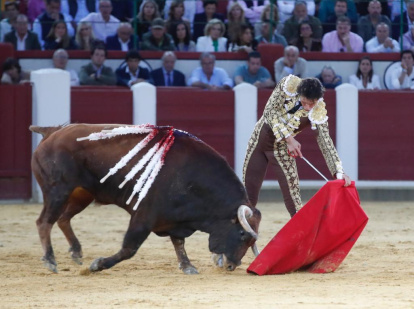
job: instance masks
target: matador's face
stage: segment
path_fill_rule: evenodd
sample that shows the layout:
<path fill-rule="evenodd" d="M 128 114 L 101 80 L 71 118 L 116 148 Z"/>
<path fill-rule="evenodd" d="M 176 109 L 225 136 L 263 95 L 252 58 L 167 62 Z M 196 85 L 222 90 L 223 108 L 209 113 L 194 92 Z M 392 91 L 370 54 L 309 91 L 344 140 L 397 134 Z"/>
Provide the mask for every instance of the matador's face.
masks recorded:
<path fill-rule="evenodd" d="M 300 98 L 301 103 L 303 107 L 306 111 L 310 111 L 316 104 L 317 103 L 317 99 L 312 100 L 302 96 Z"/>

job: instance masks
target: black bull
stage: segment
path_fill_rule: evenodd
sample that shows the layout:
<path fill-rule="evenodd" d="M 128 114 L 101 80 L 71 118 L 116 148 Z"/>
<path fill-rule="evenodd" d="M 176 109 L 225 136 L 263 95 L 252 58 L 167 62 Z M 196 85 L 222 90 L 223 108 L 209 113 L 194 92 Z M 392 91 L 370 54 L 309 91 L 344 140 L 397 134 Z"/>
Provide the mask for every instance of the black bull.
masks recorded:
<path fill-rule="evenodd" d="M 122 189 L 117 188 L 127 173 L 141 158 L 144 154 L 138 154 L 123 168 L 102 183 L 100 181 L 117 162 L 131 149 L 147 135 L 145 134 L 132 134 L 96 141 L 78 141 L 76 139 L 104 129 L 108 130 L 121 126 L 117 125 L 98 125 L 76 124 L 63 127 L 41 127 L 31 126 L 29 130 L 43 134 L 43 139 L 32 156 L 32 170 L 43 192 L 44 206 L 36 223 L 44 253 L 43 261 L 50 270 L 58 272 L 50 236 L 53 225 L 57 222 L 69 243 L 73 261 L 82 264 L 82 253 L 81 246 L 70 225 L 71 218 L 86 208 L 93 200 L 102 204 L 115 204 L 124 209 L 132 216 L 120 251 L 112 256 L 105 258 L 98 258 L 90 266 L 91 272 L 110 268 L 120 262 L 133 256 L 151 232 L 161 236 L 169 236 L 175 248 L 180 268 L 187 274 L 197 273 L 197 269 L 191 263 L 186 254 L 183 241 L 197 230 L 209 233 L 209 250 L 216 254 L 216 264 L 220 261 L 227 270 L 234 270 L 250 246 L 254 247 L 261 216 L 258 210 L 244 205 L 250 205 L 244 187 L 226 161 L 213 149 L 195 137 L 187 133 L 167 127 L 157 127 L 159 133 L 149 143 L 143 151 L 147 150 L 164 137 L 169 128 L 175 139 L 165 159 L 164 165 L 136 211 L 132 209 L 138 197 L 134 197 L 130 204 L 125 203 L 134 188 L 135 180 L 127 182 Z"/>

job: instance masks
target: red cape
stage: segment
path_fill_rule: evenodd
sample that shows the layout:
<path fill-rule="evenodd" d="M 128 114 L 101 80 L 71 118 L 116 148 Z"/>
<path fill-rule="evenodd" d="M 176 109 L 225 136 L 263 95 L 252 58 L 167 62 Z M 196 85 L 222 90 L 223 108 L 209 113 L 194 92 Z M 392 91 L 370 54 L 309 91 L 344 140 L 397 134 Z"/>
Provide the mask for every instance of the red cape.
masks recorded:
<path fill-rule="evenodd" d="M 323 273 L 335 271 L 347 255 L 367 224 L 368 218 L 360 205 L 359 197 L 354 182 L 348 187 L 343 186 L 344 180 L 337 180 L 326 183 L 298 213 L 281 229 L 256 258 L 246 271 L 259 275 L 281 274 L 291 272 L 304 268 L 313 273 Z"/>

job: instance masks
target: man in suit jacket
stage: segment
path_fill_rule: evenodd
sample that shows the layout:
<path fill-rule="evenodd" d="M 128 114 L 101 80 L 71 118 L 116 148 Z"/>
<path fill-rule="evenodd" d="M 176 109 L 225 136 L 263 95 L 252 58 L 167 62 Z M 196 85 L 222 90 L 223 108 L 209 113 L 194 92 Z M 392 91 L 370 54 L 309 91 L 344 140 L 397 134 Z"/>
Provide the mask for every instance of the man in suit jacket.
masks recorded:
<path fill-rule="evenodd" d="M 117 34 L 110 36 L 109 35 L 106 39 L 106 46 L 107 50 L 115 50 L 128 51 L 132 49 L 134 49 L 134 44 L 135 44 L 134 40 L 136 37 L 136 41 L 138 45 L 138 37 L 133 35 L 133 31 L 132 27 L 130 23 L 121 23 L 117 30 Z"/>
<path fill-rule="evenodd" d="M 104 61 L 106 60 L 107 52 L 103 44 L 99 45 L 99 44 L 92 49 L 91 54 L 91 62 L 87 65 L 81 67 L 79 75 L 80 85 L 116 85 L 116 78 L 115 74 L 111 68 L 104 65 Z"/>
<path fill-rule="evenodd" d="M 34 33 L 28 30 L 28 18 L 22 14 L 18 14 L 15 25 L 15 30 L 12 31 L 6 34 L 4 38 L 4 42 L 7 42 L 13 44 L 14 48 L 19 51 L 26 50 L 40 50 L 41 48 L 38 38 L 37 34 Z"/>
<path fill-rule="evenodd" d="M 210 20 L 215 18 L 220 20 L 224 22 L 224 17 L 222 14 L 216 13 L 217 7 L 217 0 L 207 0 L 203 1 L 204 12 L 202 13 L 195 14 L 193 24 L 193 41 L 197 41 L 198 37 L 203 36 L 204 36 L 204 29 L 206 25 Z"/>
<path fill-rule="evenodd" d="M 155 86 L 182 86 L 180 87 L 186 86 L 184 74 L 178 70 L 174 70 L 176 60 L 176 56 L 173 51 L 168 51 L 163 54 L 162 59 L 162 67 L 151 72 L 151 76 L 152 82 Z"/>
<path fill-rule="evenodd" d="M 126 53 L 125 61 L 116 71 L 117 85 L 122 86 L 130 87 L 137 83 L 144 82 L 150 82 L 150 75 L 149 70 L 145 68 L 139 67 L 139 64 L 142 58 L 137 50 L 131 50 Z"/>

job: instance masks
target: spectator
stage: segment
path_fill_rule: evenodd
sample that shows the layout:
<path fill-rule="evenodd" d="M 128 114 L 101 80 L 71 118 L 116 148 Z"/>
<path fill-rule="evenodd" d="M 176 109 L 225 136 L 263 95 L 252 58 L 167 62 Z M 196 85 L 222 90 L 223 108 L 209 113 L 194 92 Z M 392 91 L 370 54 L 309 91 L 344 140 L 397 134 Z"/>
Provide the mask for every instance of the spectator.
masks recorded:
<path fill-rule="evenodd" d="M 284 24 L 286 20 L 287 20 L 292 17 L 295 6 L 297 1 L 286 1 L 278 0 L 277 3 L 279 11 L 279 13 L 280 23 Z M 311 15 L 311 16 L 315 15 L 315 1 L 313 0 L 302 0 L 299 2 L 304 2 L 306 7 L 306 11 L 305 15 Z"/>
<path fill-rule="evenodd" d="M 89 13 L 86 17 L 81 20 L 82 21 L 90 22 L 92 24 L 92 28 L 95 38 L 105 42 L 107 37 L 116 34 L 120 21 L 115 17 L 111 15 L 112 9 L 112 4 L 110 0 L 99 0 L 99 12 Z"/>
<path fill-rule="evenodd" d="M 272 30 L 276 28 L 276 23 L 269 21 L 271 20 L 265 20 L 261 22 L 260 32 L 260 36 L 256 37 L 256 41 L 259 43 L 269 43 L 280 44 L 284 46 L 285 47 L 288 45 L 286 40 L 283 36 L 278 34 L 275 29 L 274 31 Z"/>
<path fill-rule="evenodd" d="M 255 35 L 259 37 L 261 30 L 261 22 L 271 22 L 272 30 L 271 28 L 272 32 L 282 35 L 284 24 L 280 22 L 279 17 L 279 13 L 277 5 L 273 4 L 269 4 L 264 7 L 264 8 L 261 15 L 260 20 L 261 21 L 254 24 L 255 30 Z"/>
<path fill-rule="evenodd" d="M 183 73 L 179 71 L 174 69 L 175 64 L 176 60 L 176 55 L 171 51 L 166 51 L 161 58 L 162 62 L 162 67 L 152 71 L 150 74 L 152 82 L 155 86 L 173 86 L 182 87 L 186 86 L 185 77 Z"/>
<path fill-rule="evenodd" d="M 134 11 L 134 7 L 133 0 L 111 0 L 112 5 L 113 9 L 111 14 L 115 17 L 122 22 L 130 22 L 132 19 L 132 14 Z"/>
<path fill-rule="evenodd" d="M 392 78 L 392 85 L 393 89 L 414 89 L 414 72 L 413 68 L 414 62 L 414 55 L 413 51 L 409 50 L 405 50 L 401 52 L 400 60 L 401 58 L 401 67 L 396 67 L 391 74 Z M 409 6 L 409 4 L 406 5 Z"/>
<path fill-rule="evenodd" d="M 414 24 L 414 0 L 410 0 L 406 1 L 406 11 L 403 12 L 402 17 L 403 22 L 402 23 L 402 33 L 401 30 L 401 15 L 397 15 L 392 21 L 392 35 L 395 40 L 398 40 L 403 34 L 404 33 L 408 31 L 408 25 L 410 25 Z"/>
<path fill-rule="evenodd" d="M 363 42 L 362 38 L 358 35 L 350 31 L 351 27 L 349 17 L 343 16 L 338 18 L 336 25 L 336 30 L 325 34 L 322 40 L 322 52 L 363 52 Z"/>
<path fill-rule="evenodd" d="M 381 3 L 377 0 L 371 0 L 368 5 L 368 15 L 360 17 L 358 21 L 358 33 L 362 38 L 366 42 L 372 38 L 376 36 L 376 26 L 380 23 L 384 23 L 388 25 L 389 29 L 391 29 L 391 23 L 390 19 L 386 16 L 381 14 L 382 10 Z"/>
<path fill-rule="evenodd" d="M 259 88 L 273 88 L 275 85 L 268 70 L 261 65 L 261 56 L 259 52 L 254 51 L 248 54 L 247 66 L 246 64 L 237 67 L 234 76 L 235 85 L 245 82 L 253 85 Z"/>
<path fill-rule="evenodd" d="M 27 16 L 30 24 L 32 24 L 37 17 L 46 11 L 46 7 L 45 0 L 28 0 L 27 9 Z"/>
<path fill-rule="evenodd" d="M 44 41 L 50 32 L 50 28 L 51 29 L 54 22 L 60 20 L 64 20 L 66 23 L 68 34 L 71 38 L 75 34 L 74 29 L 71 23 L 71 18 L 60 13 L 61 5 L 61 0 L 46 0 L 46 11 L 36 18 L 33 24 L 33 31 L 38 35 L 39 41 L 42 47 L 44 46 Z"/>
<path fill-rule="evenodd" d="M 80 21 L 77 27 L 77 31 L 75 39 L 77 45 L 80 50 L 84 50 L 91 51 L 96 44 L 103 44 L 103 41 L 97 40 L 94 35 L 92 30 L 92 26 L 90 22 Z"/>
<path fill-rule="evenodd" d="M 283 29 L 283 34 L 289 44 L 296 41 L 300 38 L 300 24 L 305 21 L 310 25 L 311 29 L 310 29 L 313 34 L 313 38 L 320 39 L 322 38 L 322 26 L 319 20 L 315 16 L 308 15 L 307 10 L 307 1 L 296 1 L 295 4 L 292 17 L 291 17 L 285 21 Z"/>
<path fill-rule="evenodd" d="M 237 36 L 234 41 L 230 42 L 228 47 L 228 51 L 231 52 L 244 52 L 249 53 L 253 51 L 257 50 L 257 48 L 258 42 L 253 37 L 253 33 L 252 27 L 246 24 L 242 24 L 240 28 Z"/>
<path fill-rule="evenodd" d="M 409 30 L 403 35 L 402 40 L 402 49 L 405 50 L 410 50 L 414 51 L 414 25 L 410 25 Z M 401 37 L 399 43 L 401 44 Z"/>
<path fill-rule="evenodd" d="M 187 23 L 185 22 L 179 22 L 174 25 L 172 35 L 175 45 L 177 51 L 192 51 L 192 52 L 196 51 L 196 46 L 195 42 L 191 40 L 191 36 L 189 27 Z"/>
<path fill-rule="evenodd" d="M 307 61 L 299 56 L 299 49 L 295 46 L 287 46 L 284 50 L 284 56 L 275 61 L 274 66 L 275 76 L 275 80 L 277 84 L 282 78 L 291 74 L 304 79 L 307 75 Z"/>
<path fill-rule="evenodd" d="M 320 74 L 316 76 L 321 82 L 323 86 L 327 89 L 333 89 L 341 84 L 342 84 L 342 77 L 336 74 L 333 68 L 329 66 L 324 66 Z"/>
<path fill-rule="evenodd" d="M 245 17 L 246 17 L 250 24 L 254 25 L 255 24 L 260 21 L 263 12 L 268 5 L 270 5 L 270 1 L 266 0 L 258 1 L 253 1 L 248 0 L 244 1 L 236 1 L 238 2 L 242 5 L 244 12 Z M 273 4 L 274 7 L 276 7 L 276 4 Z"/>
<path fill-rule="evenodd" d="M 229 8 L 228 11 L 227 16 L 227 20 L 225 24 L 225 28 L 226 30 L 224 36 L 229 40 L 227 41 L 232 41 L 236 39 L 239 33 L 240 28 L 242 24 L 250 24 L 245 18 L 243 9 L 240 3 L 241 2 L 233 2 Z"/>
<path fill-rule="evenodd" d="M 343 16 L 347 16 L 348 9 L 347 8 L 348 4 L 347 0 L 335 0 L 334 13 L 334 14 L 328 16 L 325 23 L 323 25 L 323 33 L 327 33 L 335 30 L 336 28 L 336 22 L 339 17 Z M 351 25 L 351 31 L 356 33 L 357 29 L 357 28 L 353 21 Z"/>
<path fill-rule="evenodd" d="M 369 14 L 369 4 L 371 0 L 356 0 L 355 2 L 357 11 L 359 16 L 364 16 Z M 391 2 L 396 2 L 396 1 L 390 0 L 392 1 L 384 0 L 379 0 L 379 4 L 381 5 L 381 10 L 383 14 L 389 18 L 391 15 Z M 400 6 L 400 2 L 397 2 L 399 6 Z"/>
<path fill-rule="evenodd" d="M 90 13 L 96 12 L 99 6 L 99 0 L 62 0 L 61 5 L 61 12 L 65 15 L 69 15 L 71 16 L 73 21 L 77 24 Z"/>
<path fill-rule="evenodd" d="M 196 51 L 201 52 L 222 52 L 226 51 L 227 42 L 227 38 L 223 37 L 225 30 L 225 25 L 221 20 L 217 19 L 212 19 L 205 25 L 205 36 L 199 37 L 197 40 Z"/>
<path fill-rule="evenodd" d="M 392 39 L 389 35 L 389 26 L 385 23 L 379 23 L 376 27 L 376 36 L 368 41 L 365 46 L 368 53 L 372 53 L 385 52 L 385 53 L 392 52 L 400 52 L 400 48 L 398 42 Z"/>
<path fill-rule="evenodd" d="M 148 82 L 150 79 L 150 74 L 148 69 L 140 67 L 139 65 L 142 58 L 137 50 L 131 50 L 126 53 L 125 61 L 116 71 L 117 85 L 129 87 L 132 87 L 134 84 L 142 82 Z"/>
<path fill-rule="evenodd" d="M 166 0 L 154 0 L 154 1 L 156 4 L 157 9 L 158 13 L 158 17 L 162 17 L 163 16 L 166 2 Z M 137 0 L 137 5 L 140 9 L 139 12 L 141 11 L 142 5 L 143 3 L 147 1 L 148 0 Z"/>
<path fill-rule="evenodd" d="M 132 23 L 134 28 L 137 30 L 137 34 L 140 38 L 144 37 L 142 36 L 149 31 L 152 23 L 155 19 L 160 17 L 160 13 L 159 12 L 157 3 L 153 0 L 144 0 L 140 6 L 140 10 L 138 14 Z"/>
<path fill-rule="evenodd" d="M 191 26 L 189 22 L 183 18 L 185 10 L 183 0 L 175 0 L 171 3 L 170 8 L 170 10 L 168 14 L 168 18 L 165 24 L 166 25 L 167 33 L 173 36 L 173 32 L 175 27 L 175 24 L 179 22 L 186 22 L 188 26 L 189 29 Z"/>
<path fill-rule="evenodd" d="M 360 59 L 358 66 L 357 72 L 349 77 L 349 83 L 352 84 L 361 90 L 368 89 L 381 89 L 380 80 L 377 74 L 373 74 L 373 69 L 372 62 L 370 58 L 365 56 Z"/>
<path fill-rule="evenodd" d="M 189 86 L 203 88 L 201 89 L 216 90 L 223 89 L 228 90 L 233 87 L 233 82 L 224 69 L 215 67 L 215 57 L 212 53 L 205 52 L 200 55 L 200 62 L 201 66 L 193 70 L 189 79 L 187 83 Z"/>
<path fill-rule="evenodd" d="M 116 85 L 116 77 L 113 71 L 110 67 L 104 65 L 107 55 L 107 51 L 104 45 L 101 45 L 97 45 L 92 49 L 91 54 L 91 63 L 88 64 L 81 67 L 79 75 L 80 85 Z"/>
<path fill-rule="evenodd" d="M 296 46 L 301 52 L 316 51 L 321 51 L 322 49 L 321 39 L 315 39 L 313 36 L 313 32 L 311 26 L 308 21 L 302 21 L 299 27 L 299 34 L 297 37 L 297 39 L 292 41 L 292 45 Z"/>
<path fill-rule="evenodd" d="M 189 27 L 191 30 L 191 25 L 193 25 L 194 17 L 196 13 L 196 11 L 197 1 L 191 0 L 180 0 L 183 2 L 184 6 L 184 14 L 182 18 L 184 20 L 189 22 L 190 23 L 190 27 Z M 171 4 L 178 0 L 167 0 L 166 2 L 165 0 L 165 4 L 164 13 L 165 11 L 164 18 L 168 20 L 168 16 L 170 9 Z"/>
<path fill-rule="evenodd" d="M 11 58 L 7 58 L 4 62 L 2 66 L 3 76 L 2 74 L 1 80 L 1 84 L 19 84 L 30 81 L 30 74 L 31 73 L 22 71 L 21 67 L 17 59 Z"/>
<path fill-rule="evenodd" d="M 165 51 L 169 50 L 171 51 L 175 50 L 174 41 L 170 35 L 166 33 L 164 20 L 160 18 L 156 18 L 152 23 L 151 30 L 147 33 L 143 35 L 141 49 L 144 50 Z"/>
<path fill-rule="evenodd" d="M 70 82 L 71 86 L 79 86 L 79 78 L 77 74 L 74 70 L 67 69 L 67 65 L 69 57 L 67 51 L 64 49 L 57 49 L 54 53 L 52 59 L 54 68 L 63 70 L 69 72 L 70 76 Z"/>
<path fill-rule="evenodd" d="M 112 36 L 108 36 L 106 40 L 106 48 L 109 50 L 115 50 L 128 51 L 132 49 L 134 49 L 134 45 L 139 43 L 138 42 L 138 37 L 134 36 L 132 27 L 130 23 L 122 22 L 119 26 L 116 34 Z"/>
<path fill-rule="evenodd" d="M 69 37 L 66 26 L 66 22 L 62 20 L 58 21 L 55 21 L 52 26 L 48 35 L 44 41 L 44 50 L 55 50 L 61 48 L 69 50 L 73 50 L 78 49 L 75 40 L 71 37 Z"/>
<path fill-rule="evenodd" d="M 28 30 L 28 20 L 26 16 L 22 14 L 18 14 L 15 25 L 15 30 L 6 34 L 4 40 L 6 42 L 13 44 L 15 50 L 19 51 L 30 50 L 40 50 L 41 48 L 37 34 L 34 33 Z"/>
<path fill-rule="evenodd" d="M 321 0 L 319 5 L 318 16 L 318 17 L 322 24 L 325 24 L 330 16 L 335 15 L 335 11 L 334 10 L 336 2 L 332 0 Z M 347 12 L 346 16 L 350 19 L 350 23 L 357 23 L 357 18 L 358 16 L 355 3 L 353 0 L 347 0 Z"/>
<path fill-rule="evenodd" d="M 199 37 L 203 36 L 204 31 L 207 24 L 209 22 L 213 19 L 218 19 L 222 21 L 223 22 L 224 21 L 224 17 L 222 14 L 216 13 L 217 7 L 217 0 L 204 0 L 203 2 L 204 12 L 196 14 L 195 14 L 194 18 L 193 29 L 193 41 L 197 41 Z M 222 36 L 225 33 L 223 32 Z"/>
<path fill-rule="evenodd" d="M 5 2 L 4 6 L 5 8 L 4 14 L 4 18 L 0 22 L 0 42 L 3 42 L 5 34 L 10 32 L 12 31 L 14 27 L 13 26 L 16 21 L 17 17 L 19 13 L 18 7 L 18 3 L 13 1 L 14 2 L 8 1 L 10 2 Z"/>

